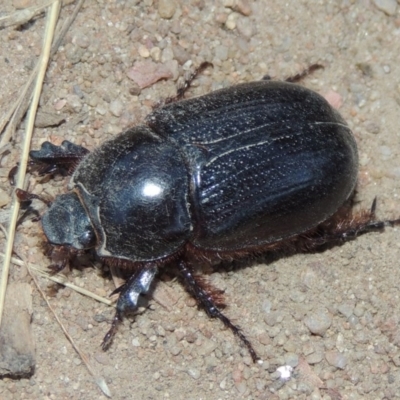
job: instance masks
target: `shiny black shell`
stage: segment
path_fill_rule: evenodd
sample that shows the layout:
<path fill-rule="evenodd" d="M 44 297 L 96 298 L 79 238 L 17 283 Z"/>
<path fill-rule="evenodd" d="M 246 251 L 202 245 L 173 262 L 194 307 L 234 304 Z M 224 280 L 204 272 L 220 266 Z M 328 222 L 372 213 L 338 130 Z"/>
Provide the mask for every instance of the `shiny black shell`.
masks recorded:
<path fill-rule="evenodd" d="M 335 213 L 351 195 L 356 185 L 358 166 L 357 146 L 349 127 L 324 98 L 309 89 L 287 82 L 259 81 L 235 86 L 192 99 L 176 102 L 154 110 L 146 119 L 146 125 L 135 127 L 106 142 L 84 158 L 73 175 L 70 186 L 78 195 L 89 217 L 97 238 L 96 250 L 100 256 L 121 258 L 136 262 L 160 260 L 177 253 L 189 242 L 200 250 L 220 252 L 250 251 L 312 229 Z"/>

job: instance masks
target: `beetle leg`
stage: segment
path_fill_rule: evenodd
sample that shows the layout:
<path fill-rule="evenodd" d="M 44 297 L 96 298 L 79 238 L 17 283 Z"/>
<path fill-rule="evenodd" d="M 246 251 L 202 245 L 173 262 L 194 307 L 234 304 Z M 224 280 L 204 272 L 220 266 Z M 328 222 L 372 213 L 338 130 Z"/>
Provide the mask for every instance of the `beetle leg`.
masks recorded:
<path fill-rule="evenodd" d="M 31 193 L 22 189 L 16 187 L 15 192 L 16 196 L 21 203 L 23 203 L 30 204 L 32 200 L 36 199 L 41 201 L 49 207 L 51 205 L 51 201 L 39 195 Z"/>
<path fill-rule="evenodd" d="M 108 349 L 111 344 L 117 330 L 118 326 L 122 321 L 124 313 L 127 311 L 133 311 L 137 308 L 139 296 L 141 294 L 146 294 L 149 290 L 152 282 L 157 272 L 157 268 L 155 265 L 151 265 L 139 270 L 132 275 L 125 284 L 114 290 L 112 294 L 120 293 L 117 303 L 115 316 L 112 321 L 111 327 L 105 336 L 102 343 L 102 348 L 104 351 Z"/>
<path fill-rule="evenodd" d="M 70 260 L 72 259 L 74 252 L 71 247 L 65 246 L 51 246 L 49 249 L 49 254 L 52 264 L 47 267 L 51 275 L 54 275 L 62 271 L 67 267 Z"/>
<path fill-rule="evenodd" d="M 47 141 L 43 143 L 40 150 L 32 151 L 29 154 L 32 160 L 30 164 L 30 170 L 36 172 L 41 175 L 60 173 L 62 175 L 71 175 L 79 163 L 89 151 L 85 148 L 65 140 L 59 147 Z"/>
<path fill-rule="evenodd" d="M 359 236 L 366 233 L 374 231 L 382 231 L 385 227 L 399 225 L 400 223 L 400 219 L 392 220 L 384 220 L 380 221 L 375 219 L 376 204 L 377 202 L 375 198 L 371 206 L 370 210 L 361 212 L 355 215 L 351 214 L 345 217 L 334 219 L 332 224 L 327 224 L 327 226 L 321 225 L 322 232 L 317 233 L 309 238 L 312 247 L 317 247 L 326 244 L 336 242 L 344 243 L 344 242 L 356 239 Z"/>
<path fill-rule="evenodd" d="M 212 63 L 208 62 L 202 62 L 199 67 L 194 70 L 185 80 L 182 85 L 178 85 L 177 92 L 175 96 L 166 98 L 163 104 L 163 105 L 178 101 L 183 99 L 185 94 L 190 87 L 195 78 L 200 74 L 207 68 L 213 66 Z"/>
<path fill-rule="evenodd" d="M 322 244 L 338 241 L 339 242 L 344 242 L 356 239 L 359 236 L 366 233 L 376 231 L 382 231 L 385 227 L 400 224 L 400 220 L 395 220 L 375 221 L 371 220 L 363 223 L 358 223 L 355 221 L 350 224 L 331 233 L 324 233 L 321 237 Z"/>
<path fill-rule="evenodd" d="M 323 65 L 315 63 L 317 64 L 315 64 L 310 65 L 310 66 L 299 73 L 293 76 L 291 76 L 285 79 L 286 82 L 293 83 L 297 83 L 302 80 L 309 75 L 320 69 L 323 69 L 324 67 Z"/>
<path fill-rule="evenodd" d="M 316 71 L 317 70 L 322 69 L 325 67 L 323 65 L 319 64 L 316 63 L 311 65 L 299 73 L 295 75 L 289 77 L 285 79 L 286 82 L 293 83 L 297 83 L 302 80 L 309 75 L 310 75 Z M 261 79 L 267 81 L 272 80 L 271 76 L 270 75 L 266 75 Z"/>
<path fill-rule="evenodd" d="M 248 350 L 254 362 L 256 362 L 259 358 L 250 342 L 242 332 L 240 328 L 232 323 L 217 307 L 210 294 L 205 290 L 201 286 L 197 281 L 191 270 L 185 262 L 181 260 L 178 264 L 178 268 L 182 278 L 188 291 L 198 302 L 205 310 L 210 317 L 217 318 L 223 322 L 223 324 L 233 332 L 245 346 Z"/>

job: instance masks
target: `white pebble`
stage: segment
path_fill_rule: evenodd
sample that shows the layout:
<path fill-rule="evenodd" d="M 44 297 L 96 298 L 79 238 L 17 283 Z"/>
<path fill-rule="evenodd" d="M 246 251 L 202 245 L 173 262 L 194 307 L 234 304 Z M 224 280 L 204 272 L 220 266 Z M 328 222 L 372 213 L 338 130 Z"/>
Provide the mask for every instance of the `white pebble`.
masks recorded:
<path fill-rule="evenodd" d="M 150 52 L 147 48 L 146 46 L 142 45 L 140 45 L 138 50 L 139 54 L 142 58 L 148 58 L 150 56 Z"/>
<path fill-rule="evenodd" d="M 124 108 L 123 102 L 119 99 L 116 99 L 110 103 L 110 108 L 109 106 L 110 111 L 114 116 L 119 117 L 122 115 Z"/>
<path fill-rule="evenodd" d="M 132 339 L 132 343 L 131 341 L 132 346 L 136 347 L 140 347 L 140 343 L 138 339 L 139 338 L 136 338 Z"/>
<path fill-rule="evenodd" d="M 187 371 L 187 372 L 192 378 L 197 380 L 198 379 L 200 378 L 200 371 L 196 369 L 192 368 L 189 368 Z"/>

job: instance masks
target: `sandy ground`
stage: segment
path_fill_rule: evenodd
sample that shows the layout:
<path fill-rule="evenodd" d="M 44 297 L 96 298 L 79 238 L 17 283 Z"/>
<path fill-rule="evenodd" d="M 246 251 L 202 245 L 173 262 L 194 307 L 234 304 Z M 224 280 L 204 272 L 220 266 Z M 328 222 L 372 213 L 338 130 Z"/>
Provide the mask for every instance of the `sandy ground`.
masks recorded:
<path fill-rule="evenodd" d="M 378 215 L 382 218 L 399 217 L 400 169 L 399 152 L 400 98 L 400 5 L 393 15 L 384 14 L 372 1 L 258 0 L 240 3 L 234 12 L 220 1 L 192 0 L 171 8 L 161 1 L 87 1 L 50 65 L 41 100 L 40 111 L 65 115 L 66 122 L 55 128 L 36 128 L 32 148 L 49 139 L 56 143 L 65 138 L 92 149 L 99 143 L 131 125 L 140 123 L 156 101 L 174 93 L 177 77 L 203 61 L 210 61 L 215 65 L 198 79 L 192 96 L 236 83 L 256 80 L 267 74 L 277 79 L 293 75 L 316 61 L 326 67 L 305 80 L 303 84 L 325 95 L 339 94 L 342 103 L 340 111 L 354 131 L 360 151 L 360 180 L 358 197 L 363 207 L 369 207 L 374 197 L 378 195 Z M 262 365 L 254 364 L 231 333 L 200 311 L 176 280 L 163 281 L 167 309 L 151 298 L 147 311 L 123 324 L 111 349 L 104 354 L 99 347 L 113 309 L 66 289 L 53 293 L 50 301 L 79 346 L 89 357 L 99 375 L 104 377 L 115 399 L 391 399 L 400 398 L 400 319 L 399 288 L 400 282 L 398 229 L 389 228 L 385 232 L 365 235 L 354 241 L 319 254 L 301 254 L 246 268 L 217 271 L 210 275 L 210 281 L 225 291 L 228 306 L 226 313 L 241 326 L 264 360 Z M 38 292 L 34 288 L 32 328 L 36 344 L 36 370 L 30 379 L 0 381 L 0 399 L 100 399 L 102 395 L 84 365 L 63 334 Z M 26 80 L 40 52 L 45 19 L 39 17 L 19 30 L 8 28 L 0 31 L 0 114 L 4 115 Z M 48 263 L 40 247 L 42 238 L 39 224 L 27 221 L 18 230 L 15 249 L 33 262 L 43 265 Z M 175 78 L 158 82 L 140 91 L 128 75 L 133 65 L 144 60 L 167 66 Z M 68 278 L 76 284 L 105 296 L 113 290 L 113 282 L 105 279 L 93 268 L 74 272 Z M 21 134 L 18 130 L 11 153 L 1 159 L 1 185 L 3 197 L 12 192 L 5 177 L 18 158 Z M 65 181 L 38 182 L 32 177 L 30 189 L 52 195 L 64 191 Z M 4 0 L 0 6 L 1 16 L 11 14 L 17 6 L 31 5 L 32 1 Z M 329 322 L 322 336 L 312 334 L 306 324 L 309 320 Z M 32 283 L 24 270 L 14 265 L 10 280 Z M 287 382 L 280 379 L 276 369 L 284 365 L 294 366 L 294 374 Z M 62 18 L 71 13 L 73 4 L 63 8 Z M 41 285 L 45 290 L 49 283 L 40 278 Z"/>

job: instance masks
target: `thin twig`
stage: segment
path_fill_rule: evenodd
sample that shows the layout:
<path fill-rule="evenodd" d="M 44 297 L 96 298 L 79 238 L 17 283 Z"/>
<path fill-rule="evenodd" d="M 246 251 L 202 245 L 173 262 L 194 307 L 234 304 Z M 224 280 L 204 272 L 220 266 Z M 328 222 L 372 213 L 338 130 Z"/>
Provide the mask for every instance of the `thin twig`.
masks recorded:
<path fill-rule="evenodd" d="M 110 306 L 112 306 L 114 302 L 112 300 L 105 298 L 85 289 L 75 285 L 67 281 L 60 276 L 52 275 L 47 272 L 40 267 L 29 264 L 29 268 L 36 271 L 37 273 L 46 278 L 60 284 L 86 296 Z M 15 263 L 16 259 L 12 258 L 12 262 Z"/>
<path fill-rule="evenodd" d="M 31 263 L 27 263 L 19 259 L 12 257 L 11 262 L 16 265 L 23 266 L 35 271 L 42 276 L 54 282 L 58 283 L 75 291 L 88 297 L 92 298 L 97 301 L 101 302 L 107 305 L 112 306 L 114 302 L 111 299 L 105 298 L 87 290 L 73 284 L 65 280 L 59 275 L 52 275 L 47 272 L 42 268 L 36 265 Z M 0 252 L 0 257 L 5 258 L 5 254 Z"/>
<path fill-rule="evenodd" d="M 24 92 L 19 99 L 20 100 L 14 108 L 13 117 L 1 142 L 0 147 L 9 141 L 16 127 L 19 123 L 25 113 L 32 96 L 31 104 L 28 115 L 26 131 L 17 179 L 17 187 L 24 188 L 25 174 L 36 113 L 42 89 L 43 82 L 50 57 L 55 53 L 71 23 L 72 23 L 82 5 L 84 0 L 80 0 L 74 14 L 66 22 L 60 30 L 53 43 L 55 29 L 59 14 L 61 3 L 59 0 L 55 0 L 52 4 L 47 16 L 47 20 L 43 50 L 39 62 L 25 87 Z M 4 306 L 5 294 L 8 278 L 10 263 L 11 260 L 19 264 L 21 261 L 11 258 L 19 210 L 19 204 L 14 197 L 11 209 L 11 215 L 5 252 L 0 287 L 0 325 Z M 89 361 L 88 357 L 76 345 L 52 307 L 39 285 L 36 277 L 32 272 L 27 262 L 24 262 L 37 288 L 66 336 L 77 353 L 78 353 L 100 389 L 107 397 L 111 397 L 110 391 L 103 377 L 98 375 Z M 87 291 L 80 288 L 74 287 L 74 289 L 87 295 L 91 293 L 91 297 L 95 298 L 108 304 L 111 302 Z M 68 286 L 74 286 L 63 283 L 61 279 L 48 276 L 48 278 Z M 33 95 L 30 95 L 36 73 L 37 75 Z M 26 15 L 29 15 L 29 9 Z"/>
<path fill-rule="evenodd" d="M 110 391 L 103 377 L 100 376 L 95 372 L 93 367 L 85 354 L 81 352 L 68 333 L 62 322 L 58 317 L 41 288 L 33 271 L 33 270 L 46 277 L 46 278 L 63 285 L 82 294 L 109 305 L 113 305 L 111 300 L 105 298 L 97 295 L 94 293 L 79 287 L 69 282 L 65 282 L 62 278 L 50 275 L 41 268 L 31 263 L 29 263 L 25 260 L 21 260 L 14 257 L 10 258 L 12 263 L 21 266 L 26 267 L 35 284 L 60 326 L 66 336 L 87 367 L 90 373 L 93 375 L 95 382 L 107 397 L 111 397 Z M 0 257 L 6 258 L 4 254 L 0 252 Z"/>
<path fill-rule="evenodd" d="M 69 334 L 66 328 L 61 320 L 58 315 L 53 308 L 47 297 L 42 290 L 37 280 L 36 276 L 32 272 L 29 267 L 28 263 L 25 261 L 24 263 L 27 267 L 28 271 L 34 282 L 38 290 L 46 302 L 48 307 L 52 313 L 62 330 L 65 335 L 73 347 L 84 363 L 86 367 L 95 380 L 95 382 L 103 393 L 108 397 L 111 398 L 111 393 L 106 383 L 104 378 L 97 373 L 94 368 L 86 354 L 80 350 L 80 349 L 73 339 Z"/>
<path fill-rule="evenodd" d="M 36 81 L 33 97 L 27 120 L 26 132 L 20 162 L 20 166 L 17 178 L 17 187 L 24 188 L 25 174 L 30 146 L 31 138 L 33 130 L 35 117 L 40 97 L 43 82 L 49 59 L 51 44 L 54 34 L 55 27 L 60 7 L 60 1 L 56 1 L 52 5 L 48 14 L 45 35 L 45 39 L 42 54 L 40 60 L 40 67 Z M 8 231 L 8 236 L 6 246 L 1 278 L 0 293 L 0 325 L 4 306 L 5 295 L 7 284 L 14 239 L 19 210 L 19 204 L 14 195 L 11 211 L 11 216 Z"/>
<path fill-rule="evenodd" d="M 24 24 L 29 21 L 37 15 L 43 12 L 48 6 L 52 4 L 55 0 L 45 2 L 41 5 L 37 5 L 22 9 L 17 11 L 12 14 L 0 17 L 0 28 L 5 28 L 14 25 L 20 25 Z"/>
<path fill-rule="evenodd" d="M 0 149 L 9 142 L 15 131 L 17 126 L 19 125 L 28 108 L 31 97 L 33 88 L 33 83 L 38 71 L 39 62 L 35 67 L 16 102 L 10 108 L 5 116 L 0 122 L 0 133 L 3 132 L 5 126 L 8 124 L 7 129 L 6 129 L 0 142 Z M 51 57 L 56 53 L 67 31 L 75 19 L 85 0 L 79 0 L 72 13 L 65 21 L 63 25 L 57 33 L 54 39 L 51 47 L 50 56 Z"/>

